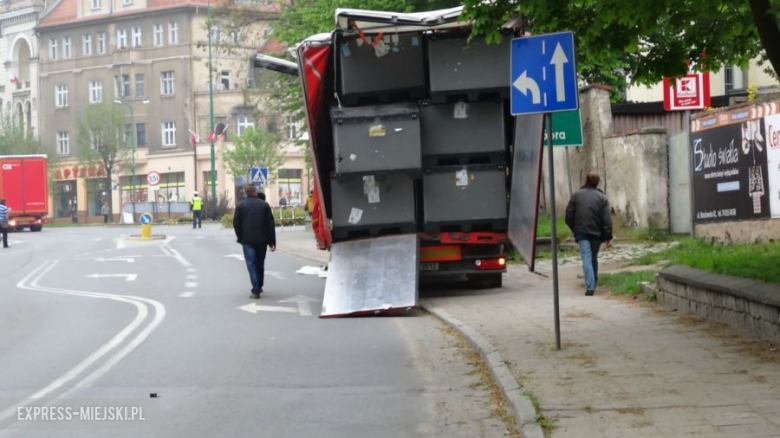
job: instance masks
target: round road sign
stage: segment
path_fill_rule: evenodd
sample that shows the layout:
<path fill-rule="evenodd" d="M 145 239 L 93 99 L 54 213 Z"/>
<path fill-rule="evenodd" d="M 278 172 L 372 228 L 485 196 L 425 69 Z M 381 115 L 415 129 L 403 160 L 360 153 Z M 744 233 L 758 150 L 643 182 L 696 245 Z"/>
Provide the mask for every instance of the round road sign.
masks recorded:
<path fill-rule="evenodd" d="M 152 171 L 148 173 L 146 177 L 147 185 L 152 186 L 156 186 L 160 183 L 161 177 L 159 173 L 155 171 Z"/>
<path fill-rule="evenodd" d="M 140 220 L 141 224 L 146 225 L 147 225 L 151 224 L 152 220 L 152 216 L 151 213 L 150 213 L 146 212 L 148 213 L 144 213 L 140 216 Z"/>

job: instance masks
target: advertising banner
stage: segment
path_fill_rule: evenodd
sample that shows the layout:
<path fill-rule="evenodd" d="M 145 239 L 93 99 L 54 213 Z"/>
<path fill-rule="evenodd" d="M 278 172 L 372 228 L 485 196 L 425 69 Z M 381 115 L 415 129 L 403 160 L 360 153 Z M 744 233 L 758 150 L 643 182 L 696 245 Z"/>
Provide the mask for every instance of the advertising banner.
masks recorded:
<path fill-rule="evenodd" d="M 773 218 L 780 218 L 780 115 L 772 115 L 765 118 L 765 136 L 768 152 L 768 170 L 770 206 L 771 214 Z"/>
<path fill-rule="evenodd" d="M 770 202 L 773 193 L 777 194 L 780 175 L 770 176 L 770 169 L 777 172 L 777 163 L 773 170 L 770 162 L 768 124 L 776 120 L 769 116 L 778 111 L 776 103 L 737 109 L 698 119 L 692 123 L 691 137 L 694 201 L 694 219 L 697 223 L 718 221 L 768 218 L 772 216 Z M 780 152 L 773 152 L 780 163 Z M 777 208 L 780 215 L 780 199 Z"/>

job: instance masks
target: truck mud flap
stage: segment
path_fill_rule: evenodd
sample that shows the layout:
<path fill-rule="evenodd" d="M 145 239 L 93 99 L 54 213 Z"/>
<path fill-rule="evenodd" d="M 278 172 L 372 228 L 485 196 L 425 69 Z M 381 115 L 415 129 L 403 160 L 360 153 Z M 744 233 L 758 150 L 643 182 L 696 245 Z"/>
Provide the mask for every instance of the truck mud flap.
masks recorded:
<path fill-rule="evenodd" d="M 325 288 L 321 318 L 383 314 L 409 311 L 417 307 L 418 293 L 419 237 L 415 234 L 388 236 L 335 243 L 331 244 L 331 253 L 327 279 Z"/>

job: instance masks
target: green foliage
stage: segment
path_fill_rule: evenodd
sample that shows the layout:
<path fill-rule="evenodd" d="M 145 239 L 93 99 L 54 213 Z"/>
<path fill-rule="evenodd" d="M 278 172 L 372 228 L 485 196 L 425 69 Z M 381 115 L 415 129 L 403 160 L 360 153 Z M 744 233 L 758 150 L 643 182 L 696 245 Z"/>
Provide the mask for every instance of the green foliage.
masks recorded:
<path fill-rule="evenodd" d="M 226 194 L 224 193 L 219 193 L 217 198 L 211 197 L 209 193 L 205 193 L 203 197 L 202 215 L 202 219 L 219 220 L 225 215 L 226 215 L 230 208 L 230 203 Z"/>
<path fill-rule="evenodd" d="M 221 217 L 221 223 L 224 228 L 227 228 L 232 229 L 233 227 L 233 223 L 234 215 L 232 214 L 226 214 Z"/>
<path fill-rule="evenodd" d="M 235 176 L 247 176 L 251 168 L 264 167 L 268 169 L 269 181 L 283 163 L 285 159 L 280 150 L 281 139 L 278 135 L 270 133 L 260 127 L 245 130 L 243 135 L 234 139 L 234 149 L 224 151 L 224 158 L 229 171 Z"/>
<path fill-rule="evenodd" d="M 550 215 L 546 213 L 540 213 L 538 218 L 537 229 L 537 237 L 547 237 L 551 236 L 551 224 Z M 568 226 L 567 226 L 563 217 L 558 217 L 556 220 L 556 231 L 559 242 L 563 241 L 574 236 Z"/>
<path fill-rule="evenodd" d="M 16 155 L 43 154 L 48 153 L 41 142 L 35 137 L 31 131 L 26 130 L 12 112 L 5 112 L 0 109 L 0 155 Z"/>
<path fill-rule="evenodd" d="M 681 264 L 695 268 L 738 277 L 751 278 L 762 281 L 780 284 L 780 253 L 780 242 L 753 244 L 712 244 L 696 239 L 687 239 L 666 250 L 658 253 L 650 253 L 643 256 L 634 261 L 632 265 L 645 265 L 662 263 L 666 266 Z"/>
<path fill-rule="evenodd" d="M 749 2 L 723 2 L 719 0 L 643 0 L 637 1 L 615 0 L 584 0 L 572 1 L 528 0 L 521 2 L 510 0 L 498 0 L 487 2 L 479 0 L 466 0 L 462 19 L 474 22 L 474 34 L 484 34 L 490 41 L 501 40 L 500 27 L 511 17 L 521 13 L 526 32 L 536 34 L 572 30 L 575 35 L 578 72 L 585 81 L 624 88 L 626 76 L 634 83 L 650 85 L 659 82 L 663 76 L 684 75 L 687 70 L 686 61 L 690 60 L 695 69 L 706 63 L 707 70 L 716 71 L 723 65 L 745 65 L 761 51 L 759 36 L 753 21 Z M 779 6 L 777 0 L 771 0 L 773 11 Z M 775 44 L 776 40 L 763 43 Z"/>
<path fill-rule="evenodd" d="M 132 146 L 129 139 L 125 139 L 125 126 L 129 122 L 123 109 L 115 104 L 105 101 L 98 104 L 90 105 L 78 121 L 78 134 L 76 140 L 79 150 L 79 160 L 91 165 L 101 165 L 109 175 L 132 155 Z"/>
<path fill-rule="evenodd" d="M 599 284 L 610 289 L 611 292 L 616 294 L 633 295 L 637 294 L 641 292 L 640 283 L 645 282 L 653 282 L 657 271 L 649 270 L 643 270 L 645 271 L 623 272 L 612 274 L 599 274 Z"/>
<path fill-rule="evenodd" d="M 758 93 L 758 90 L 756 85 L 754 84 L 750 84 L 747 89 L 748 93 L 748 101 L 754 101 Z"/>

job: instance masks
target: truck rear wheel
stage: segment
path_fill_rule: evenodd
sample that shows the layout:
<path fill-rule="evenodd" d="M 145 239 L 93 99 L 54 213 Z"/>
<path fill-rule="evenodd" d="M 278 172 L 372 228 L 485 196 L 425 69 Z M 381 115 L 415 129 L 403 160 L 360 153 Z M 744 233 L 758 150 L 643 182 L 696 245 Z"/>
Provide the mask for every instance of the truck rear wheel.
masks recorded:
<path fill-rule="evenodd" d="M 42 226 L 40 225 L 36 225 L 38 226 L 30 226 L 30 231 L 33 232 L 40 232 L 42 230 Z"/>
<path fill-rule="evenodd" d="M 485 289 L 502 288 L 502 273 L 492 273 L 490 274 L 478 274 L 468 275 L 468 282 L 469 286 L 473 289 Z"/>

